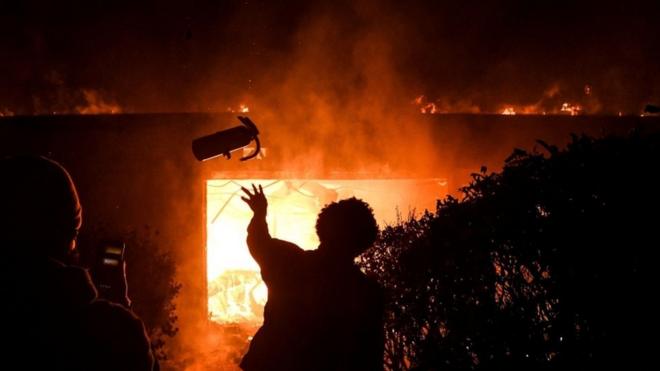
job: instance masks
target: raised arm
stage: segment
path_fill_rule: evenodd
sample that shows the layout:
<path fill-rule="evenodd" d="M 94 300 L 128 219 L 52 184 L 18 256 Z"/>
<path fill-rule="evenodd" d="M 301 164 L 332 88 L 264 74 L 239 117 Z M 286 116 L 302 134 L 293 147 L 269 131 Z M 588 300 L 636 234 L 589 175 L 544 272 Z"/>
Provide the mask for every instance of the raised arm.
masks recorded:
<path fill-rule="evenodd" d="M 245 194 L 241 199 L 246 202 L 253 212 L 253 216 L 248 227 L 248 232 L 247 243 L 251 254 L 260 266 L 262 266 L 266 257 L 269 246 L 272 239 L 269 233 L 266 220 L 268 204 L 261 185 L 257 187 L 253 184 L 252 186 L 253 194 L 246 187 L 240 187 Z"/>
<path fill-rule="evenodd" d="M 293 264 L 296 258 L 302 254 L 302 250 L 294 244 L 284 241 L 272 238 L 268 230 L 268 226 L 266 220 L 268 204 L 261 185 L 258 186 L 252 185 L 252 192 L 246 188 L 242 187 L 242 191 L 246 194 L 242 198 L 249 206 L 254 214 L 248 228 L 247 245 L 252 256 L 259 265 L 261 269 L 262 277 L 267 284 L 273 279 L 280 278 L 284 279 L 288 275 L 285 268 Z"/>

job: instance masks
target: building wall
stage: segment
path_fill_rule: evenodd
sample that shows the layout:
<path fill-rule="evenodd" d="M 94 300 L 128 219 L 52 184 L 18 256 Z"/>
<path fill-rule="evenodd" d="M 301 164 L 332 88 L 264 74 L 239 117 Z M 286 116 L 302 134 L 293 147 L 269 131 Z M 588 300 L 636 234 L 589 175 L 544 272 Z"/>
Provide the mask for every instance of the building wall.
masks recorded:
<path fill-rule="evenodd" d="M 472 115 L 435 115 L 419 116 L 417 121 L 405 123 L 403 134 L 396 142 L 415 147 L 415 141 L 406 141 L 405 132 L 427 132 L 428 140 L 422 157 L 387 157 L 388 147 L 377 155 L 367 158 L 376 165 L 370 170 L 353 168 L 351 159 L 363 158 L 370 149 L 356 146 L 342 161 L 333 161 L 333 138 L 306 136 L 304 126 L 297 131 L 288 131 L 274 123 L 261 123 L 258 114 L 254 117 L 262 132 L 262 142 L 268 151 L 265 159 L 246 161 L 216 159 L 202 163 L 195 161 L 190 148 L 192 139 L 239 123 L 229 114 L 139 114 L 127 115 L 8 117 L 0 118 L 0 155 L 27 153 L 46 155 L 62 163 L 70 172 L 78 187 L 84 210 L 83 234 L 103 228 L 109 234 L 118 234 L 147 225 L 159 231 L 157 245 L 172 253 L 178 268 L 178 280 L 184 285 L 177 303 L 181 343 L 198 335 L 206 320 L 205 214 L 204 205 L 205 180 L 211 178 L 270 178 L 279 176 L 321 178 L 337 177 L 342 178 L 398 177 L 445 178 L 450 180 L 449 189 L 455 189 L 469 179 L 469 174 L 484 165 L 495 171 L 514 147 L 531 148 L 537 138 L 560 145 L 568 142 L 570 133 L 587 133 L 593 135 L 624 133 L 635 127 L 648 131 L 657 131 L 660 126 L 660 118 Z M 306 157 L 332 165 L 301 171 L 296 162 Z M 286 157 L 291 143 L 296 143 L 296 158 Z M 87 236 L 86 241 L 93 241 L 95 236 Z M 381 172 L 371 171 L 380 168 L 387 169 Z M 410 166 L 422 162 L 425 166 Z"/>

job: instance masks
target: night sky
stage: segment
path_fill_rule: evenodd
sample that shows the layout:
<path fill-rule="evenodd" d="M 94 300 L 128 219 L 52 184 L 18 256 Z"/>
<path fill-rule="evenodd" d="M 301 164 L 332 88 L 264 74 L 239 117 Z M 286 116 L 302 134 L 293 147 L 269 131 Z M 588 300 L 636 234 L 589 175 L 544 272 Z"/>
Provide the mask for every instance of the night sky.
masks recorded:
<path fill-rule="evenodd" d="M 183 111 L 223 111 L 244 102 L 258 106 L 283 104 L 276 97 L 289 94 L 288 104 L 296 104 L 290 95 L 331 97 L 335 108 L 344 99 L 386 95 L 388 104 L 408 105 L 415 97 L 423 94 L 430 100 L 439 100 L 461 112 L 463 106 L 477 106 L 481 112 L 497 111 L 502 104 L 533 104 L 541 99 L 579 101 L 589 106 L 590 113 L 639 113 L 645 103 L 660 102 L 660 1 L 622 1 L 611 4 L 600 1 L 337 1 L 318 3 L 303 1 L 141 1 L 4 1 L 0 2 L 0 114 L 70 113 L 90 99 L 83 92 L 93 92 L 98 100 L 118 105 L 126 112 Z M 591 86 L 590 96 L 585 98 L 584 85 Z"/>

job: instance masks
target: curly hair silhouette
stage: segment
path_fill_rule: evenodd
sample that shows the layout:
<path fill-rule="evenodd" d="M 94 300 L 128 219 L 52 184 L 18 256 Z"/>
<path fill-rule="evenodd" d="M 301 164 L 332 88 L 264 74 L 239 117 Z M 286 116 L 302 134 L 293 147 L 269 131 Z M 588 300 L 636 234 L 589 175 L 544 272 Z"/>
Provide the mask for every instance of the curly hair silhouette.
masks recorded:
<path fill-rule="evenodd" d="M 376 239 L 378 232 L 378 226 L 374 217 L 372 208 L 363 200 L 353 197 L 351 198 L 342 200 L 328 204 L 320 211 L 316 224 L 316 230 L 322 246 L 332 245 L 332 249 L 341 251 L 335 251 L 335 253 L 354 258 L 362 253 L 372 245 Z"/>

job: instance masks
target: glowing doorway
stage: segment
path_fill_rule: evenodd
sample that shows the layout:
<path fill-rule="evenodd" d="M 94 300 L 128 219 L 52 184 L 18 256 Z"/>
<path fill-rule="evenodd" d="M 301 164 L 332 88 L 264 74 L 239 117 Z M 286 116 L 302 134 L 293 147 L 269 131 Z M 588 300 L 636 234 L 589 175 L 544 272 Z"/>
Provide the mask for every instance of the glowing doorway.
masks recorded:
<path fill-rule="evenodd" d="M 367 201 L 372 207 L 380 226 L 395 222 L 399 214 L 405 215 L 412 210 L 434 209 L 436 200 L 447 193 L 446 181 L 439 179 L 409 179 L 327 180 L 229 179 L 207 180 L 207 256 L 208 304 L 210 319 L 220 323 L 240 323 L 261 324 L 263 307 L 267 299 L 267 290 L 261 279 L 258 266 L 250 255 L 245 241 L 247 236 L 246 228 L 252 216 L 250 209 L 241 199 L 241 186 L 249 188 L 252 183 L 262 185 L 269 202 L 268 222 L 271 236 L 290 241 L 307 250 L 317 248 L 318 241 L 315 231 L 316 218 L 323 206 L 330 202 L 354 196 Z"/>

